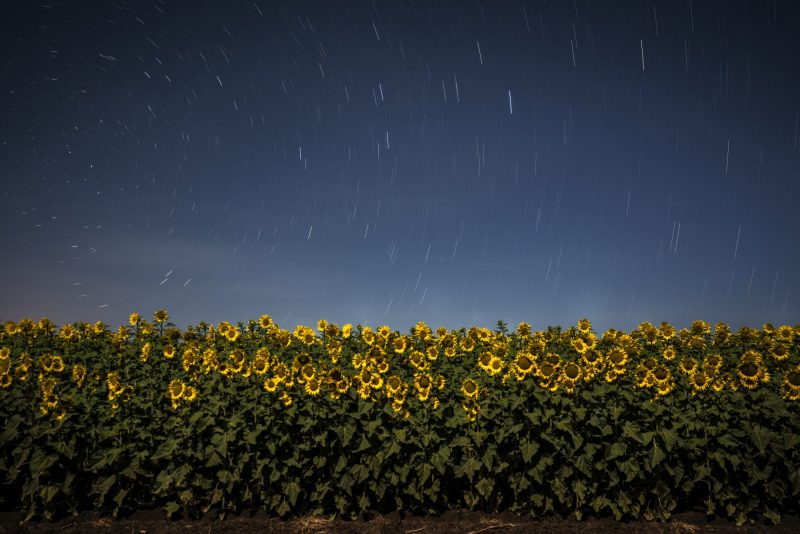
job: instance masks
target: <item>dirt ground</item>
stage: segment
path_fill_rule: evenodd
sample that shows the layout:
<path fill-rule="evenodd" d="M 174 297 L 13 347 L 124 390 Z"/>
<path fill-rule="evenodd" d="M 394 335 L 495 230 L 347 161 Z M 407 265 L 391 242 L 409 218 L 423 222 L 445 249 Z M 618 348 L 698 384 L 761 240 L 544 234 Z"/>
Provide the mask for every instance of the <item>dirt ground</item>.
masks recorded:
<path fill-rule="evenodd" d="M 21 514 L 11 513 L 0 514 L 0 533 L 30 532 L 43 533 L 123 533 L 136 534 L 203 533 L 360 534 L 466 534 L 580 533 L 593 534 L 616 533 L 773 533 L 800 533 L 800 518 L 786 516 L 778 526 L 758 524 L 739 527 L 722 519 L 709 520 L 700 512 L 684 512 L 675 514 L 670 522 L 664 523 L 642 521 L 618 522 L 612 518 L 576 520 L 537 520 L 518 517 L 511 514 L 489 514 L 466 512 L 450 512 L 434 517 L 402 516 L 397 513 L 382 515 L 351 521 L 311 517 L 286 520 L 270 517 L 262 512 L 244 513 L 221 521 L 215 518 L 195 520 L 166 520 L 162 510 L 136 512 L 130 517 L 118 520 L 87 514 L 54 522 L 33 522 L 20 526 Z"/>

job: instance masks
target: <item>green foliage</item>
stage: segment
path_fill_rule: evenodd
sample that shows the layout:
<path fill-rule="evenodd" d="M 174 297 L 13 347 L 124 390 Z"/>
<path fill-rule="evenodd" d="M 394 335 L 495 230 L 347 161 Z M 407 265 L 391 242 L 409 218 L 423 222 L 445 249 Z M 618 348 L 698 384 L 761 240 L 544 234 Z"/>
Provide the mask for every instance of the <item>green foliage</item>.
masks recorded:
<path fill-rule="evenodd" d="M 47 518 L 92 509 L 116 515 L 144 507 L 162 507 L 168 516 L 230 513 L 255 506 L 275 515 L 336 514 L 351 518 L 366 510 L 436 513 L 457 509 L 582 518 L 588 515 L 665 520 L 679 507 L 703 506 L 709 515 L 720 515 L 741 524 L 756 520 L 780 521 L 781 514 L 800 514 L 800 403 L 787 399 L 777 379 L 756 389 L 722 388 L 718 391 L 692 389 L 677 367 L 680 358 L 663 363 L 677 377 L 670 392 L 654 395 L 633 372 L 636 365 L 656 350 L 644 343 L 629 353 L 633 361 L 616 382 L 586 379 L 574 389 L 542 386 L 533 375 L 516 377 L 509 372 L 518 354 L 533 352 L 526 334 L 507 333 L 506 323 L 498 322 L 498 331 L 466 354 L 432 360 L 429 376 L 442 375 L 449 386 L 435 389 L 436 404 L 411 391 L 401 404 L 387 393 L 388 376 L 396 373 L 411 390 L 421 375 L 390 349 L 392 337 L 384 343 L 393 367 L 381 375 L 382 385 L 335 393 L 330 384 L 319 395 L 301 382 L 301 366 L 292 367 L 300 354 L 307 354 L 320 377 L 338 368 L 351 382 L 364 373 L 352 363 L 371 346 L 360 338 L 338 339 L 345 347 L 337 365 L 326 346 L 284 340 L 280 331 L 254 331 L 234 341 L 209 337 L 206 330 L 171 333 L 170 324 L 143 334 L 138 330 L 116 341 L 108 334 L 68 341 L 54 334 L 0 336 L 15 366 L 30 358 L 30 370 L 14 375 L 13 385 L 0 390 L 0 508 L 24 511 L 26 519 Z M 245 354 L 247 365 L 226 373 L 225 362 L 207 373 L 180 360 L 193 343 L 217 350 L 221 359 L 238 348 Z M 579 361 L 569 342 L 576 333 L 561 333 L 560 327 L 543 334 L 540 353 L 560 353 L 561 362 Z M 744 335 L 734 343 L 714 348 L 723 358 L 722 370 L 734 376 L 738 358 L 758 344 Z M 480 374 L 475 358 L 486 350 L 503 355 L 505 374 Z M 467 410 L 460 387 L 468 376 L 480 385 L 479 412 Z M 799 362 L 795 340 L 787 358 L 770 363 L 771 374 L 782 378 Z M 282 362 L 292 373 L 277 392 L 266 392 L 264 382 Z M 171 399 L 168 387 L 174 380 L 197 389 L 194 401 Z M 63 372 L 39 372 L 46 354 L 62 354 L 67 367 Z M 257 352 L 265 347 L 270 351 L 270 373 L 255 375 Z M 43 390 L 51 377 L 58 400 L 48 410 Z M 70 373 L 78 363 L 87 369 L 81 386 Z M 463 340 L 470 335 L 463 330 L 437 335 Z M 179 347 L 173 359 L 162 356 L 170 344 Z M 605 355 L 622 344 L 599 345 Z M 449 341 L 430 341 L 444 353 Z M 149 359 L 142 356 L 144 345 L 150 345 Z M 120 387 L 110 385 L 116 372 Z"/>

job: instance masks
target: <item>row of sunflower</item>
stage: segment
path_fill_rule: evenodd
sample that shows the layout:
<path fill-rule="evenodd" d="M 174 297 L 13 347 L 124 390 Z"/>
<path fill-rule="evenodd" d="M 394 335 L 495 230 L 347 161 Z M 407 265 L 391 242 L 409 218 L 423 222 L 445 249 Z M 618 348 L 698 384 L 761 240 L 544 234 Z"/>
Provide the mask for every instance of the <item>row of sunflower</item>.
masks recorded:
<path fill-rule="evenodd" d="M 449 378 L 454 387 L 443 395 L 461 392 L 463 409 L 474 419 L 479 412 L 478 393 L 465 393 L 477 382 L 525 380 L 547 390 L 573 394 L 579 386 L 595 379 L 626 383 L 654 392 L 654 399 L 667 395 L 679 384 L 695 395 L 709 389 L 715 392 L 768 385 L 777 372 L 782 398 L 793 401 L 800 400 L 800 373 L 795 336 L 797 327 L 764 325 L 762 333 L 743 328 L 738 335 L 731 335 L 726 325 L 718 323 L 711 343 L 707 322 L 695 321 L 690 329 L 676 334 L 670 324 L 662 323 L 660 330 L 644 322 L 631 336 L 611 329 L 598 341 L 587 318 L 569 331 L 532 332 L 529 324 L 521 323 L 513 335 L 473 327 L 467 331 L 433 330 L 419 322 L 406 337 L 384 325 L 376 330 L 359 326 L 356 337 L 349 323 L 342 328 L 323 320 L 318 323 L 319 338 L 311 327 L 300 325 L 291 333 L 278 327 L 267 314 L 238 328 L 224 321 L 216 327 L 202 324 L 185 332 L 163 327 L 169 317 L 164 310 L 156 311 L 153 324 L 145 322 L 136 312 L 130 316 L 130 329 L 121 326 L 116 333 L 109 332 L 103 323 L 63 326 L 59 331 L 46 319 L 5 324 L 0 339 L 17 343 L 0 348 L 0 387 L 11 387 L 15 376 L 24 381 L 31 366 L 30 350 L 23 350 L 12 373 L 11 347 L 29 349 L 42 340 L 66 352 L 94 342 L 109 342 L 117 353 L 137 351 L 141 364 L 147 365 L 155 346 L 161 360 L 180 360 L 184 377 L 164 377 L 164 389 L 174 408 L 197 397 L 197 388 L 179 378 L 193 382 L 212 372 L 228 377 L 262 378 L 265 391 L 278 394 L 285 406 L 292 402 L 292 393 L 303 392 L 314 397 L 324 392 L 334 399 L 353 388 L 362 399 L 389 398 L 394 412 L 410 415 L 404 404 L 409 391 L 422 402 L 429 401 L 434 408 L 440 406 L 440 394 Z M 131 394 L 133 386 L 112 386 L 120 380 L 115 370 L 106 370 L 108 399 L 115 408 Z M 60 374 L 64 369 L 63 357 L 46 351 L 39 356 L 43 374 Z M 43 414 L 54 410 L 54 382 L 40 376 Z M 77 360 L 71 368 L 75 386 L 82 387 L 87 365 Z M 739 357 L 725 359 L 722 351 Z M 480 376 L 464 376 L 480 369 Z M 339 362 L 344 354 L 349 361 Z"/>
<path fill-rule="evenodd" d="M 706 437 L 706 443 L 728 450 L 722 474 L 693 462 L 702 419 L 721 418 L 735 408 L 751 410 L 748 419 L 783 435 L 800 430 L 800 325 L 730 331 L 726 324 L 697 321 L 680 332 L 666 322 L 657 327 L 645 322 L 630 334 L 612 329 L 597 337 L 588 318 L 566 330 L 554 326 L 538 332 L 522 322 L 511 333 L 502 321 L 496 328 L 433 329 L 420 321 L 405 335 L 386 326 L 338 325 L 321 319 L 315 329 L 299 324 L 293 331 L 282 329 L 267 314 L 247 323 L 198 324 L 179 331 L 159 309 L 150 323 L 134 312 L 127 325 L 111 330 L 103 323 L 56 326 L 48 319 L 5 322 L 0 329 L 0 397 L 7 408 L 0 418 L 5 428 L 0 471 L 22 500 L 8 502 L 33 514 L 51 514 L 59 499 L 86 504 L 66 485 L 84 476 L 101 507 L 115 490 L 113 511 L 152 500 L 165 502 L 170 512 L 214 506 L 227 510 L 237 507 L 236 484 L 244 476 L 231 451 L 272 459 L 258 469 L 262 498 L 250 497 L 280 515 L 308 506 L 347 513 L 356 508 L 392 502 L 442 508 L 499 506 L 504 502 L 523 511 L 532 509 L 521 496 L 533 497 L 536 510 L 611 513 L 618 517 L 650 513 L 663 518 L 672 509 L 666 504 L 697 497 L 697 483 L 728 478 L 748 462 L 739 457 L 747 447 L 732 426 L 722 445 Z M 658 504 L 607 498 L 597 480 L 650 476 L 666 452 L 685 466 L 663 475 Z M 325 466 L 327 457 L 340 459 L 328 470 L 327 491 L 311 489 L 297 465 Z M 583 489 L 546 488 L 544 474 L 580 453 L 590 456 L 556 476 Z M 755 505 L 732 504 L 741 494 L 709 491 L 731 518 L 751 517 Z M 314 427 L 327 437 L 283 458 L 279 444 L 308 433 Z M 765 490 L 769 501 L 800 493 L 800 470 L 796 479 Z M 469 484 L 434 498 L 447 475 L 469 479 Z M 215 489 L 206 501 L 199 493 L 207 479 L 223 481 L 229 490 Z M 648 473 L 621 462 L 627 454 L 650 460 Z M 398 467 L 402 455 L 407 463 L 425 465 L 417 478 Z M 33 437 L 50 440 L 35 459 L 29 449 Z M 797 443 L 783 437 L 782 455 L 795 455 Z M 185 471 L 194 473 L 198 461 L 210 471 L 189 482 Z M 410 477 L 416 481 L 404 498 L 395 487 Z M 498 481 L 509 474 L 515 476 L 511 494 Z M 360 446 L 345 458 L 337 452 L 360 439 Z M 273 425 L 262 430 L 263 445 L 252 433 L 268 419 Z M 659 434 L 663 428 L 681 429 L 684 438 Z M 356 466 L 354 455 L 376 472 L 371 475 Z M 158 479 L 153 491 L 142 489 L 141 480 Z M 25 465 L 40 483 L 22 480 Z M 43 480 L 57 464 L 68 471 Z M 691 483 L 686 481 L 689 467 L 701 473 Z M 387 461 L 393 465 L 389 486 L 384 479 Z M 756 483 L 748 473 L 740 491 Z M 624 433 L 616 449 L 606 442 Z M 281 458 L 295 468 L 275 467 Z M 334 480 L 347 472 L 343 488 Z M 128 485 L 145 493 L 134 498 Z M 356 486 L 364 498 L 354 504 Z M 177 475 L 178 456 L 186 459 Z M 695 421 L 683 421 L 687 413 L 694 413 Z M 606 458 L 589 457 L 604 449 Z M 755 445 L 761 462 L 761 437 Z M 86 473 L 89 460 L 98 469 Z M 550 446 L 549 456 L 536 457 Z M 87 451 L 76 452 L 79 441 Z"/>

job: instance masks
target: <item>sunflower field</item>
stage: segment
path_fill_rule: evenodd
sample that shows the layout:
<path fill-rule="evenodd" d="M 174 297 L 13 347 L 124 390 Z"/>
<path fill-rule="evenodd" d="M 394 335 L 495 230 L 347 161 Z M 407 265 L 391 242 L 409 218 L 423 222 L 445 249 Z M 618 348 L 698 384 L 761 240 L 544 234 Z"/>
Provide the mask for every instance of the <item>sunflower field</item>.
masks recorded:
<path fill-rule="evenodd" d="M 555 326 L 536 332 L 525 322 L 511 332 L 501 320 L 495 328 L 432 329 L 420 321 L 407 335 L 388 328 L 325 322 L 285 331 L 267 315 L 246 323 L 175 327 L 162 309 L 149 322 L 134 312 L 128 325 L 113 330 L 103 323 L 55 325 L 47 318 L 0 324 L 0 510 L 23 511 L 28 519 L 50 519 L 91 509 L 118 516 L 138 509 L 161 508 L 170 516 L 223 515 L 256 508 L 278 516 L 331 515 L 354 517 L 365 511 L 435 514 L 448 510 L 507 511 L 539 517 L 598 516 L 667 520 L 673 511 L 696 508 L 741 523 L 800 514 L 800 325 L 731 331 L 727 325 L 694 321 L 687 330 L 644 322 L 629 334 L 611 328 L 598 339 L 586 318 L 567 330 Z"/>

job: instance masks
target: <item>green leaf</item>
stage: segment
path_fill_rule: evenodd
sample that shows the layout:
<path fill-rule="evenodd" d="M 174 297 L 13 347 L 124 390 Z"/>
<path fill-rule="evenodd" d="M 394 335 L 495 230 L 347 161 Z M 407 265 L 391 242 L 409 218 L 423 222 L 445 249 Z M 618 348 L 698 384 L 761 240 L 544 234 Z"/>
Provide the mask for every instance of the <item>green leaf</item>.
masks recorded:
<path fill-rule="evenodd" d="M 526 464 L 530 462 L 539 449 L 539 445 L 536 441 L 532 442 L 525 439 L 520 440 L 520 451 L 522 455 L 523 460 Z"/>
<path fill-rule="evenodd" d="M 748 425 L 748 430 L 752 438 L 752 441 L 756 446 L 760 452 L 764 452 L 766 449 L 769 442 L 769 434 L 767 430 L 763 427 L 757 424 Z"/>
<path fill-rule="evenodd" d="M 355 429 L 354 425 L 344 424 L 338 432 L 342 445 L 347 448 L 355 433 Z"/>
<path fill-rule="evenodd" d="M 291 506 L 295 505 L 301 490 L 299 486 L 295 481 L 290 481 L 292 482 L 287 483 L 284 489 L 284 492 L 288 497 Z"/>
<path fill-rule="evenodd" d="M 480 495 L 487 499 L 491 494 L 494 487 L 494 483 L 490 480 L 485 478 L 481 478 L 475 486 Z"/>
<path fill-rule="evenodd" d="M 608 461 L 622 456 L 627 452 L 627 447 L 625 443 L 619 442 L 615 442 L 610 448 L 607 457 Z"/>
<path fill-rule="evenodd" d="M 475 458 L 469 457 L 460 466 L 455 469 L 455 475 L 460 476 L 466 475 L 471 482 L 475 473 L 476 472 L 481 469 L 482 465 L 480 461 Z"/>
<path fill-rule="evenodd" d="M 658 431 L 658 435 L 662 438 L 665 447 L 667 451 L 671 451 L 678 442 L 679 438 L 677 433 L 670 429 L 662 429 Z"/>
<path fill-rule="evenodd" d="M 171 501 L 170 501 L 166 504 L 165 508 L 167 515 L 168 518 L 171 517 L 180 510 L 180 506 L 177 502 Z"/>
<path fill-rule="evenodd" d="M 649 465 L 653 468 L 666 458 L 666 454 L 658 445 L 654 440 L 652 446 L 648 453 L 648 457 Z"/>
<path fill-rule="evenodd" d="M 632 439 L 636 441 L 641 444 L 645 444 L 645 441 L 638 427 L 630 422 L 626 422 L 623 427 L 623 435 Z"/>
<path fill-rule="evenodd" d="M 437 452 L 432 455 L 431 460 L 431 464 L 438 470 L 440 474 L 444 474 L 446 470 L 448 461 L 451 453 L 451 449 L 447 445 L 443 445 Z"/>

